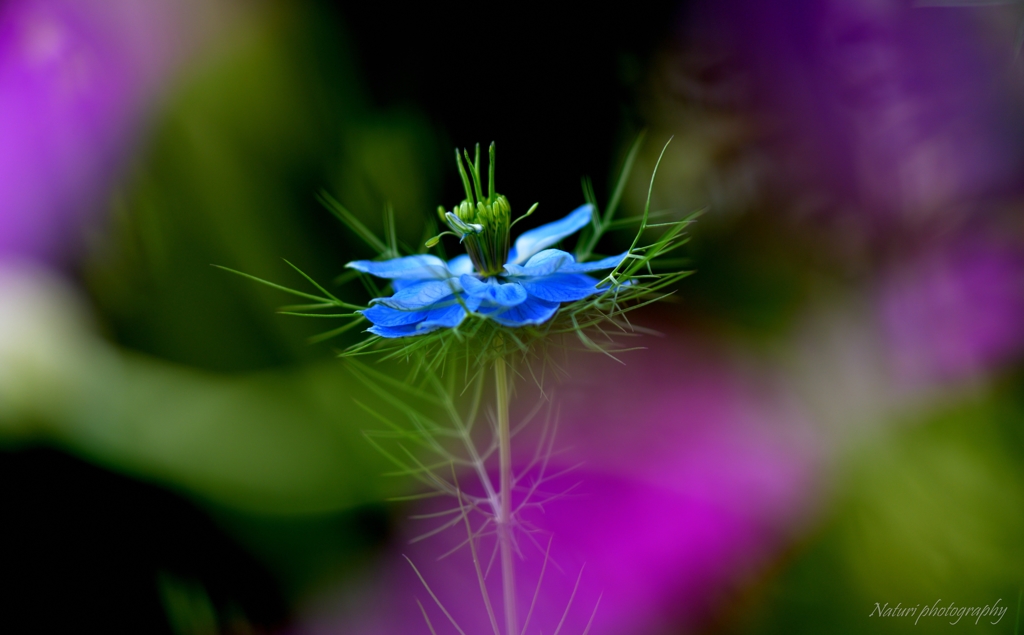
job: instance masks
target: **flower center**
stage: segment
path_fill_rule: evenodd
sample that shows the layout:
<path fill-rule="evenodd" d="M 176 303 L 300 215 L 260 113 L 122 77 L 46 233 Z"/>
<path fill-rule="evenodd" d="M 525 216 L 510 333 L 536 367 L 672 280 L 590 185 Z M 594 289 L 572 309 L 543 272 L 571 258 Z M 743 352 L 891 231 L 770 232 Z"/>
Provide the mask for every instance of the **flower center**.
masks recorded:
<path fill-rule="evenodd" d="M 503 273 L 509 250 L 510 205 L 505 197 L 499 194 L 490 199 L 473 202 L 465 199 L 454 211 L 455 222 L 448 222 L 452 228 L 467 226 L 472 230 L 464 234 L 462 242 L 477 272 L 486 277 L 497 275 Z"/>
<path fill-rule="evenodd" d="M 450 212 L 439 206 L 438 212 L 442 220 L 460 239 L 478 274 L 485 278 L 502 274 L 507 260 L 510 244 L 511 207 L 507 198 L 495 192 L 495 146 L 493 142 L 489 149 L 488 187 L 485 197 L 481 176 L 479 143 L 476 147 L 475 157 L 472 161 L 465 150 L 462 155 L 456 150 L 457 163 L 467 197 Z"/>

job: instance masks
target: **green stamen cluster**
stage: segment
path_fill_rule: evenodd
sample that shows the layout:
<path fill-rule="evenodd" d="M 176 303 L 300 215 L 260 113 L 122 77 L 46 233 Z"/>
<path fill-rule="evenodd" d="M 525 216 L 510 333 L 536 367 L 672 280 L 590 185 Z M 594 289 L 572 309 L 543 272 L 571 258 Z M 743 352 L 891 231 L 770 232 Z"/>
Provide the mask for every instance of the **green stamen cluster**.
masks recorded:
<path fill-rule="evenodd" d="M 511 207 L 507 198 L 495 192 L 495 146 L 493 141 L 489 149 L 488 189 L 485 197 L 481 179 L 479 143 L 472 162 L 466 150 L 461 154 L 456 149 L 456 160 L 467 198 L 449 212 L 439 207 L 438 212 L 442 222 L 447 225 L 463 244 L 477 272 L 484 276 L 494 276 L 502 273 L 507 259 L 510 245 Z M 439 240 L 440 235 L 427 243 L 432 247 Z"/>

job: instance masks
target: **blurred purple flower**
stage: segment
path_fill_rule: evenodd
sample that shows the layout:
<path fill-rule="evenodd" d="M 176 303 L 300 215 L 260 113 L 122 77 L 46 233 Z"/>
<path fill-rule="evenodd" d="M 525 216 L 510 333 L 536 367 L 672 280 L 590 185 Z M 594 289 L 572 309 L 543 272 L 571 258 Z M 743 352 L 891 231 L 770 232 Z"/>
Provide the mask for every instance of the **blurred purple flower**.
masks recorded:
<path fill-rule="evenodd" d="M 717 107 L 737 108 L 753 115 L 762 136 L 761 150 L 771 158 L 761 179 L 766 187 L 794 198 L 800 211 L 826 213 L 864 227 L 930 223 L 936 214 L 956 215 L 968 210 L 961 203 L 1017 190 L 1020 156 L 1005 69 L 1012 53 L 1012 40 L 1002 49 L 986 41 L 984 18 L 991 7 L 927 7 L 900 0 L 790 0 L 768 3 L 751 0 L 714 1 L 700 4 L 695 11 L 688 52 L 680 58 L 683 69 L 700 80 L 676 82 L 687 98 L 708 101 Z"/>
<path fill-rule="evenodd" d="M 160 0 L 141 2 L 127 0 L 11 0 L 0 5 L 0 256 L 56 261 L 77 242 L 88 215 L 98 207 L 119 162 L 133 138 L 145 106 L 169 68 L 181 36 L 170 1 Z"/>
<path fill-rule="evenodd" d="M 526 513 L 525 520 L 538 530 L 532 539 L 520 534 L 519 545 L 525 557 L 516 564 L 523 622 L 551 536 L 551 557 L 528 632 L 552 632 L 562 616 L 582 566 L 581 583 L 561 632 L 582 633 L 600 596 L 600 604 L 591 634 L 660 632 L 672 625 L 700 622 L 717 610 L 719 602 L 761 572 L 776 550 L 785 543 L 815 493 L 813 478 L 816 451 L 799 418 L 786 404 L 764 396 L 765 386 L 743 380 L 732 368 L 691 346 L 674 346 L 630 356 L 628 374 L 615 363 L 588 357 L 573 364 L 572 379 L 558 402 L 562 416 L 549 475 L 583 462 L 583 466 L 544 483 L 539 489 L 557 498 Z M 375 634 L 428 632 L 414 598 L 424 603 L 436 629 L 448 623 L 400 554 L 407 554 L 466 633 L 491 632 L 467 548 L 438 562 L 437 557 L 466 539 L 461 525 L 418 543 L 400 544 L 369 582 L 339 597 L 325 598 L 301 628 L 303 633 L 349 632 Z M 449 517 L 430 521 L 414 520 L 403 528 L 402 543 L 446 521 Z M 490 544 L 484 539 L 481 556 L 485 567 L 490 556 Z M 415 513 L 438 511 L 437 503 L 422 505 Z M 491 571 L 492 597 L 497 598 L 497 572 Z M 539 475 L 536 469 L 520 482 L 526 487 Z"/>
<path fill-rule="evenodd" d="M 893 272 L 883 282 L 878 296 L 879 312 L 895 372 L 908 385 L 965 379 L 994 369 L 1024 352 L 1024 255 L 1018 249 L 975 239 L 956 249 L 938 251 Z"/>

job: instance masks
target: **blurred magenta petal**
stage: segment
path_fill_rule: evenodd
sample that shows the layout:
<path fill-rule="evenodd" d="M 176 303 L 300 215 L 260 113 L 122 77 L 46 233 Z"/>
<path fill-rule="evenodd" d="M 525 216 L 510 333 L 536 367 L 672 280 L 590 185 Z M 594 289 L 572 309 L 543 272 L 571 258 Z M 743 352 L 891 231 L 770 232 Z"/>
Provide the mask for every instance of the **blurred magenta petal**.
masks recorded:
<path fill-rule="evenodd" d="M 103 202 L 102 197 L 125 150 L 131 142 L 145 105 L 167 70 L 180 37 L 171 3 L 164 0 L 137 2 L 129 0 L 13 0 L 0 5 L 0 175 L 0 255 L 55 260 L 78 240 L 84 222 Z"/>
<path fill-rule="evenodd" d="M 607 360 L 586 359 L 571 371 L 573 380 L 559 401 L 565 422 L 556 445 L 567 449 L 558 461 L 569 466 L 584 461 L 583 474 L 566 476 L 569 482 L 581 481 L 584 492 L 592 481 L 593 494 L 556 501 L 544 509 L 549 529 L 572 545 L 605 594 L 602 606 L 604 632 L 620 632 L 631 624 L 700 619 L 742 579 L 757 571 L 788 536 L 791 525 L 813 496 L 814 443 L 797 410 L 760 378 L 742 376 L 717 353 L 691 345 L 661 341 L 645 352 L 625 355 L 626 368 Z"/>
<path fill-rule="evenodd" d="M 551 556 L 529 632 L 553 632 L 566 607 L 581 568 L 580 586 L 562 629 L 567 633 L 582 633 L 600 596 L 600 606 L 590 633 L 657 632 L 673 624 L 699 622 L 713 613 L 718 603 L 764 568 L 777 550 L 791 540 L 793 525 L 814 499 L 815 445 L 798 414 L 759 380 L 745 380 L 727 364 L 693 346 L 658 342 L 658 351 L 626 354 L 627 367 L 591 355 L 573 364 L 571 382 L 560 392 L 561 421 L 548 475 L 583 464 L 537 487 L 552 499 L 525 512 L 524 519 L 536 533 L 519 539 L 524 557 L 517 570 L 522 621 L 529 606 L 550 536 Z M 465 632 L 491 632 L 467 548 L 438 562 L 436 558 L 466 539 L 461 525 L 413 545 L 404 542 L 443 523 L 445 519 L 411 521 L 384 571 L 353 597 L 329 599 L 311 615 L 304 632 L 410 633 L 427 631 L 414 598 L 423 602 L 439 632 L 446 620 L 400 554 L 408 555 Z M 439 499 L 416 510 L 420 514 L 450 508 L 453 501 Z M 483 539 L 480 553 L 485 566 L 490 559 L 493 539 Z M 539 466 L 519 482 L 526 489 L 541 475 Z M 493 598 L 499 598 L 496 568 L 488 579 Z M 533 450 L 525 438 L 517 448 L 525 460 Z"/>
<path fill-rule="evenodd" d="M 965 379 L 994 370 L 1024 353 L 1024 254 L 1005 245 L 975 239 L 959 247 L 930 254 L 890 273 L 882 285 L 879 297 L 879 310 L 893 365 L 898 377 L 909 385 Z"/>
<path fill-rule="evenodd" d="M 841 217 L 868 229 L 926 222 L 938 214 L 960 216 L 968 209 L 954 207 L 970 200 L 1018 191 L 1019 151 L 1013 140 L 1020 130 L 1013 117 L 1006 64 L 1009 52 L 987 45 L 984 19 L 991 7 L 927 7 L 911 2 L 860 0 L 790 0 L 768 3 L 748 0 L 702 3 L 696 10 L 690 58 L 709 59 L 699 70 L 707 90 L 693 96 L 745 111 L 759 124 L 762 150 L 768 152 L 773 167 L 765 177 L 767 188 L 797 198 L 799 209 Z"/>

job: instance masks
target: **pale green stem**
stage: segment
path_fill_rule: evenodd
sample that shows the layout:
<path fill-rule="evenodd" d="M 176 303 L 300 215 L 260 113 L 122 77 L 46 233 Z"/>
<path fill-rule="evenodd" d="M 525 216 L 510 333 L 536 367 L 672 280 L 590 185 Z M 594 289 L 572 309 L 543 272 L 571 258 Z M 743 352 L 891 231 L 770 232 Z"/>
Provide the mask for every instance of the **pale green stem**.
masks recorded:
<path fill-rule="evenodd" d="M 502 578 L 504 609 L 506 625 L 506 635 L 519 635 L 517 626 L 515 581 L 511 517 L 512 513 L 511 502 L 512 487 L 511 446 L 507 368 L 504 359 L 498 357 L 495 364 L 496 403 L 500 462 L 500 509 L 497 520 L 498 537 L 501 555 Z"/>

